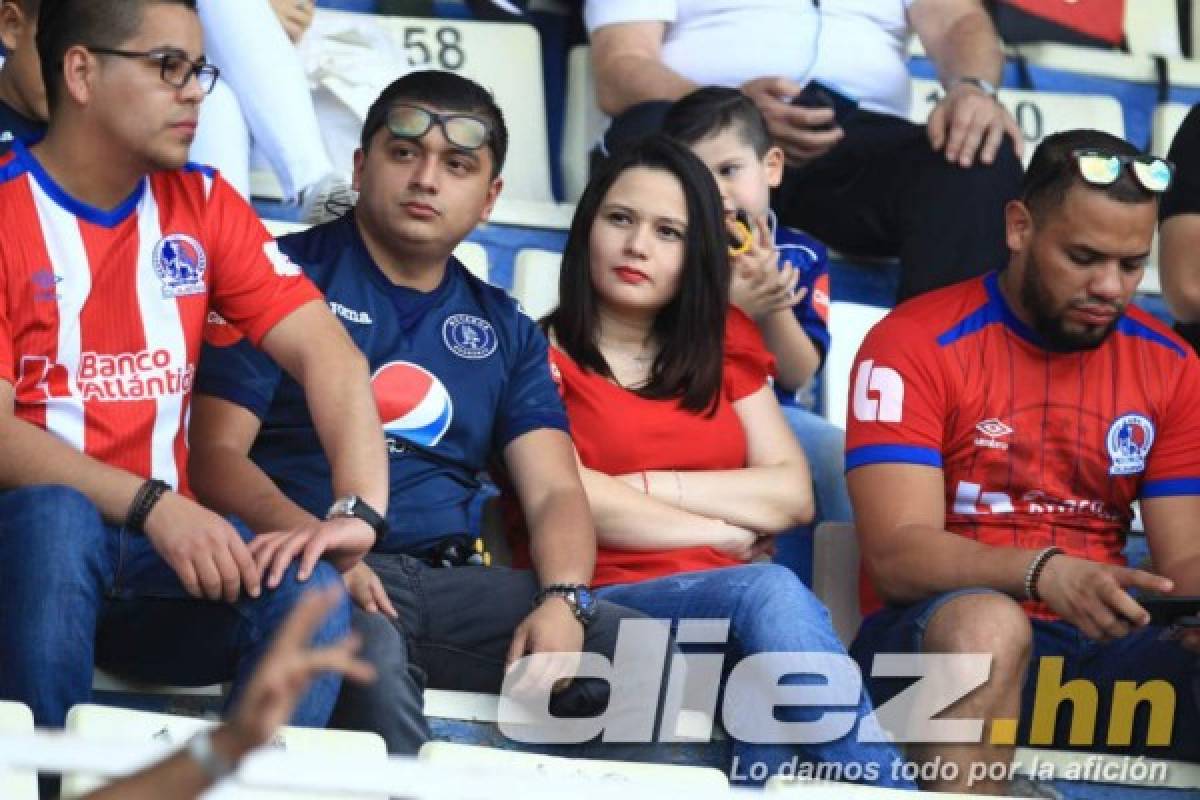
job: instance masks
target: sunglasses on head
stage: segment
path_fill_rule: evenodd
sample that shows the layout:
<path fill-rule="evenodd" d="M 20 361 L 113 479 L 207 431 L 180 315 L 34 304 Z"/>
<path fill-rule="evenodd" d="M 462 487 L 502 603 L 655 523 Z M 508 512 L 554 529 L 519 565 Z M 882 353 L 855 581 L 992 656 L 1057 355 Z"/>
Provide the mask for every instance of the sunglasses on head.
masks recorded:
<path fill-rule="evenodd" d="M 1175 166 L 1165 159 L 1149 155 L 1138 155 L 1134 156 L 1110 153 L 1095 149 L 1080 149 L 1072 152 L 1081 176 L 1087 183 L 1097 186 L 1110 186 L 1119 179 L 1123 168 L 1128 165 L 1137 182 L 1147 191 L 1158 194 L 1166 191 L 1171 185 Z"/>
<path fill-rule="evenodd" d="M 436 113 L 420 106 L 405 104 L 397 104 L 390 109 L 386 121 L 386 125 L 391 134 L 397 137 L 408 139 L 421 139 L 435 124 L 439 126 L 448 142 L 457 147 L 467 150 L 476 150 L 488 143 L 492 130 L 486 121 L 475 115 L 463 113 Z"/>

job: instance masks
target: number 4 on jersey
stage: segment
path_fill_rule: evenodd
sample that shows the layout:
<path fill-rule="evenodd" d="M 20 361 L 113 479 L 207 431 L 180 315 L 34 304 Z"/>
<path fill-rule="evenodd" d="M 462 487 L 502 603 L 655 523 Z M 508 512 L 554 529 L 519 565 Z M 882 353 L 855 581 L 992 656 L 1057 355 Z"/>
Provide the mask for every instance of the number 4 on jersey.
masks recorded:
<path fill-rule="evenodd" d="M 903 380 L 897 371 L 888 367 L 876 366 L 873 360 L 868 359 L 859 364 L 856 375 L 852 399 L 853 412 L 856 419 L 865 422 L 877 421 L 898 423 L 902 421 L 904 390 Z"/>

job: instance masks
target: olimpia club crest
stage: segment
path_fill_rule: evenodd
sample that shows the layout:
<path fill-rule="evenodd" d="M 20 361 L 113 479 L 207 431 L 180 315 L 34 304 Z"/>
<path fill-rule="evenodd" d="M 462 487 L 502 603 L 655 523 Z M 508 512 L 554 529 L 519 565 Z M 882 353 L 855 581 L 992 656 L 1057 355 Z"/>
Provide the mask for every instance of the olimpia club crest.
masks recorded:
<path fill-rule="evenodd" d="M 1145 471 L 1146 458 L 1154 442 L 1155 432 L 1153 424 L 1146 416 L 1134 412 L 1118 417 L 1109 428 L 1106 438 L 1106 446 L 1111 462 L 1109 474 L 1115 476 L 1136 474 Z"/>
<path fill-rule="evenodd" d="M 173 233 L 166 236 L 158 242 L 153 251 L 153 264 L 156 274 L 160 280 L 164 298 L 174 298 L 205 293 L 206 289 L 204 278 L 207 267 L 207 260 L 204 250 L 196 239 L 185 234 Z"/>

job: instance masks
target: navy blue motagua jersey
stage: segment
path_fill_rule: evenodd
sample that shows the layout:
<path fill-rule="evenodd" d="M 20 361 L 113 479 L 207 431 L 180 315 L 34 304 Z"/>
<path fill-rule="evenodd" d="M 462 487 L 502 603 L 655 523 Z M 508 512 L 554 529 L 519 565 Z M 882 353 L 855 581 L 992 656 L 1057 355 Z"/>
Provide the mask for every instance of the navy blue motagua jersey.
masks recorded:
<path fill-rule="evenodd" d="M 373 390 L 391 454 L 390 536 L 380 549 L 415 551 L 447 535 L 467 531 L 467 505 L 474 491 L 473 478 L 505 446 L 525 433 L 542 428 L 567 430 L 567 419 L 549 370 L 546 340 L 536 325 L 503 290 L 479 280 L 451 257 L 442 283 L 430 293 L 393 285 L 371 259 L 351 215 L 279 240 L 279 246 L 322 289 L 328 304 L 370 362 Z M 197 391 L 233 402 L 253 412 L 263 424 L 250 455 L 293 501 L 320 517 L 333 501 L 330 471 L 300 387 L 267 356 L 239 337 L 218 318 L 211 317 L 197 379 Z"/>

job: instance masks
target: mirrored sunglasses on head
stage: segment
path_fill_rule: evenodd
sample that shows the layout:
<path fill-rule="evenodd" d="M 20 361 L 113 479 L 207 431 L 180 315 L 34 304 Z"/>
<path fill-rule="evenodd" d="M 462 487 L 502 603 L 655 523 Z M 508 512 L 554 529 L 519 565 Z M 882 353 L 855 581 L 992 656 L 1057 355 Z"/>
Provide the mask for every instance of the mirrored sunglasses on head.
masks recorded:
<path fill-rule="evenodd" d="M 487 122 L 476 115 L 464 113 L 436 113 L 420 106 L 407 104 L 397 104 L 389 110 L 386 121 L 387 128 L 395 136 L 408 139 L 420 139 L 437 123 L 445 137 L 452 145 L 468 150 L 475 150 L 484 146 L 490 138 L 491 130 Z"/>
<path fill-rule="evenodd" d="M 1123 168 L 1128 165 L 1137 182 L 1146 190 L 1153 193 L 1163 193 L 1171 186 L 1175 166 L 1169 160 L 1149 155 L 1135 155 L 1114 154 L 1095 149 L 1080 149 L 1072 152 L 1082 177 L 1087 183 L 1097 186 L 1110 186 L 1119 179 Z"/>

